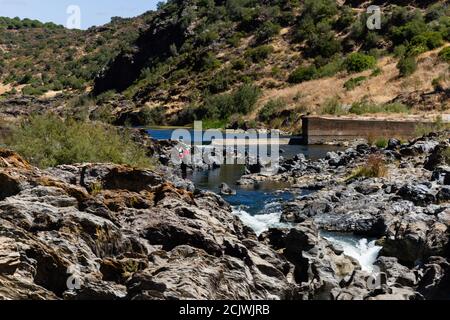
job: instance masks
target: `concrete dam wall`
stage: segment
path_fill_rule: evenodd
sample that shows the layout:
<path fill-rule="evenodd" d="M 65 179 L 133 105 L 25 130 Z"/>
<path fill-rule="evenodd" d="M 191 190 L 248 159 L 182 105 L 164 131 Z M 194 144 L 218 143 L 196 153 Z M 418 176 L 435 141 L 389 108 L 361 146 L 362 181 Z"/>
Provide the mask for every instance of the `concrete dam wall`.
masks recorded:
<path fill-rule="evenodd" d="M 333 117 L 307 116 L 302 117 L 302 126 L 304 143 L 309 144 L 321 144 L 340 141 L 346 141 L 356 139 L 366 139 L 389 138 L 393 137 L 403 139 L 411 138 L 415 136 L 417 126 L 424 126 L 431 125 L 430 121 L 406 120 L 371 119 L 366 118 L 362 119 Z"/>

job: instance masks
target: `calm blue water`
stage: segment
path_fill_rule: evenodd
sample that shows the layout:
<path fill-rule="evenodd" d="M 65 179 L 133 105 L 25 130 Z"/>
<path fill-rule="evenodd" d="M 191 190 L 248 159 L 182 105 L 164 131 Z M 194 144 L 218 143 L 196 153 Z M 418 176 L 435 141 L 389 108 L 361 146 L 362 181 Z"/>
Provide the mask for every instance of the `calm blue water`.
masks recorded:
<path fill-rule="evenodd" d="M 280 150 L 281 156 L 287 159 L 291 158 L 296 155 L 302 153 L 308 158 L 314 160 L 321 158 L 325 156 L 327 152 L 332 151 L 341 150 L 342 148 L 334 146 L 320 145 L 281 145 Z M 170 140 L 175 129 L 165 129 L 157 128 L 155 129 L 148 129 L 147 131 L 150 136 L 154 139 L 159 140 Z M 189 132 L 189 136 L 182 140 L 186 143 L 190 144 L 193 139 L 189 137 L 194 137 L 194 129 L 185 128 L 187 129 L 181 129 Z M 193 141 L 196 143 L 208 144 L 212 141 L 208 140 L 202 141 L 201 138 L 198 138 Z M 238 138 L 242 136 L 242 139 L 246 137 L 245 133 L 240 134 L 235 134 Z M 197 131 L 198 137 L 202 136 L 199 131 L 198 133 Z"/>
<path fill-rule="evenodd" d="M 204 144 L 206 145 L 211 143 L 211 139 L 206 136 L 205 133 L 207 131 L 195 131 L 191 128 L 180 128 L 176 129 L 170 128 L 151 128 L 146 131 L 153 139 L 160 140 L 170 140 L 174 138 L 174 140 L 179 140 L 189 144 L 193 142 L 197 144 Z M 249 135 L 245 133 L 234 133 L 232 136 L 239 139 L 249 137 Z M 172 137 L 175 131 L 182 134 L 176 136 L 176 137 Z M 217 134 L 222 135 L 221 131 L 217 130 Z"/>

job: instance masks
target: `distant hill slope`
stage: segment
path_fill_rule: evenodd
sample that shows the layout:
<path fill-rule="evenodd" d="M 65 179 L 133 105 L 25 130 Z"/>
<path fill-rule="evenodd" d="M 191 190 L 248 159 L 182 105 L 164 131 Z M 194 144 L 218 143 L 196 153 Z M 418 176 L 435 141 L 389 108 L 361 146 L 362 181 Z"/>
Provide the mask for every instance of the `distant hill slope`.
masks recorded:
<path fill-rule="evenodd" d="M 139 30 L 146 20 L 152 13 L 150 12 L 139 17 L 132 19 L 114 18 L 112 22 L 101 27 L 93 27 L 86 31 L 76 30 L 69 30 L 51 23 L 40 23 L 39 21 L 27 19 L 21 20 L 17 18 L 12 19 L 0 17 L 0 83 L 9 84 L 25 94 L 40 95 L 48 91 L 74 90 L 81 91 L 90 85 L 97 74 L 114 56 L 130 47 L 139 35 Z"/>
<path fill-rule="evenodd" d="M 441 51 L 450 39 L 450 11 L 446 1 L 374 1 L 293 0 L 170 0 L 154 11 L 137 18 L 117 20 L 103 27 L 84 31 L 33 29 L 28 32 L 17 30 L 0 30 L 5 36 L 0 38 L 0 63 L 3 84 L 11 83 L 25 93 L 40 94 L 48 90 L 74 89 L 83 91 L 92 87 L 94 94 L 103 98 L 95 101 L 110 107 L 112 113 L 132 112 L 144 108 L 145 118 L 153 123 L 186 124 L 196 119 L 210 120 L 216 125 L 253 120 L 269 123 L 273 126 L 290 126 L 291 113 L 317 112 L 331 112 L 325 107 L 334 98 L 335 110 L 363 101 L 378 104 L 396 102 L 406 104 L 408 108 L 419 109 L 417 104 L 434 102 L 422 109 L 445 110 L 448 91 L 448 65 Z M 366 7 L 374 3 L 382 6 L 382 29 L 370 31 L 366 26 L 367 18 Z M 124 99 L 131 108 L 118 107 Z M 434 98 L 419 98 L 431 92 Z M 384 94 L 383 82 L 388 86 Z"/>

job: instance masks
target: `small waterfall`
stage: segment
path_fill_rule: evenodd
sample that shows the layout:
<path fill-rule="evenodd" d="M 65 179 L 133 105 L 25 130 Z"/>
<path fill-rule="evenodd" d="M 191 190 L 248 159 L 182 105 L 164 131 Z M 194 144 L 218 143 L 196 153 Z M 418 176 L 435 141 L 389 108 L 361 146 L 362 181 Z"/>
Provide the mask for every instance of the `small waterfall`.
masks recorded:
<path fill-rule="evenodd" d="M 353 235 L 327 232 L 321 232 L 321 236 L 332 243 L 339 246 L 343 249 L 345 255 L 349 256 L 357 260 L 361 266 L 363 271 L 371 273 L 374 271 L 374 264 L 382 247 L 376 245 L 376 241 L 358 237 Z"/>
<path fill-rule="evenodd" d="M 243 223 L 247 226 L 253 229 L 258 236 L 272 227 L 285 227 L 288 225 L 280 222 L 281 214 L 280 204 L 277 202 L 273 202 L 265 205 L 263 213 L 255 215 L 251 215 L 251 214 L 247 212 L 245 206 L 233 207 L 233 213 L 240 218 Z"/>
<path fill-rule="evenodd" d="M 343 249 L 345 255 L 349 256 L 357 260 L 361 266 L 362 270 L 370 273 L 374 273 L 374 264 L 382 247 L 376 245 L 376 241 L 365 238 L 355 236 L 350 234 L 336 233 L 322 231 L 320 234 L 323 238 Z M 271 202 L 266 204 L 261 214 L 252 215 L 245 210 L 249 210 L 244 206 L 239 206 L 233 207 L 233 213 L 240 218 L 245 225 L 253 229 L 258 236 L 272 227 L 277 227 L 281 228 L 290 226 L 289 224 L 280 222 L 281 214 L 280 202 Z"/>

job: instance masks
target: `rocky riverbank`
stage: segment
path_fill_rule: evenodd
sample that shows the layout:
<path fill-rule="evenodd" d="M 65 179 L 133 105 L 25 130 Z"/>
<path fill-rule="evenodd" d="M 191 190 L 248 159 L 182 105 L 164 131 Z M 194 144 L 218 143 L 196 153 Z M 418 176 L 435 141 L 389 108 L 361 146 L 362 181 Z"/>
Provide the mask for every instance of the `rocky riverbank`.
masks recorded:
<path fill-rule="evenodd" d="M 450 290 L 449 235 L 450 214 L 449 197 L 449 171 L 442 152 L 449 142 L 447 133 L 417 140 L 404 145 L 392 140 L 385 151 L 361 145 L 340 153 L 329 153 L 326 159 L 312 162 L 300 157 L 280 163 L 280 173 L 274 176 L 248 175 L 240 183 L 249 183 L 266 179 L 284 180 L 292 183 L 296 189 L 304 188 L 316 191 L 284 205 L 282 219 L 293 228 L 271 229 L 258 237 L 233 214 L 229 205 L 219 195 L 199 190 L 163 166 L 152 171 L 108 164 L 89 164 L 69 165 L 43 170 L 32 167 L 18 155 L 8 150 L 0 150 L 0 297 L 4 299 L 415 299 L 448 298 Z M 320 230 L 347 232 L 376 237 L 383 248 L 376 263 L 380 271 L 376 275 L 363 271 L 358 261 L 344 254 L 343 250 L 320 236 Z M 388 175 L 381 178 L 353 178 L 351 172 L 367 161 L 371 154 L 381 152 L 387 160 Z"/>
<path fill-rule="evenodd" d="M 294 226 L 312 223 L 322 230 L 355 234 L 378 239 L 377 244 L 382 247 L 379 257 L 375 264 L 381 269 L 384 283 L 390 286 L 382 298 L 450 298 L 450 271 L 449 267 L 450 247 L 449 241 L 450 209 L 450 171 L 448 153 L 450 132 L 437 133 L 403 144 L 396 140 L 390 140 L 387 148 L 381 149 L 362 144 L 338 153 L 329 153 L 325 159 L 312 162 L 300 156 L 288 161 L 281 162 L 279 174 L 274 176 L 255 174 L 244 176 L 239 183 L 243 185 L 250 185 L 269 180 L 290 182 L 296 188 L 312 190 L 313 192 L 284 205 L 281 220 Z M 361 176 L 361 170 L 367 169 L 375 160 L 384 172 L 380 177 Z M 349 293 L 352 298 L 365 298 L 353 292 Z M 279 231 L 270 231 L 278 234 L 277 242 L 280 236 Z"/>

